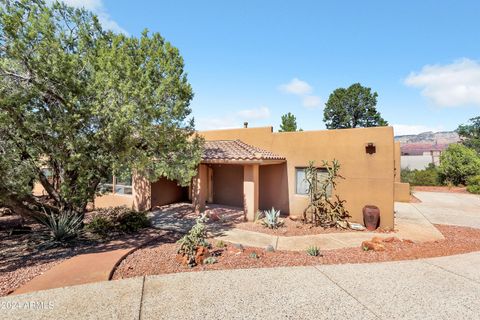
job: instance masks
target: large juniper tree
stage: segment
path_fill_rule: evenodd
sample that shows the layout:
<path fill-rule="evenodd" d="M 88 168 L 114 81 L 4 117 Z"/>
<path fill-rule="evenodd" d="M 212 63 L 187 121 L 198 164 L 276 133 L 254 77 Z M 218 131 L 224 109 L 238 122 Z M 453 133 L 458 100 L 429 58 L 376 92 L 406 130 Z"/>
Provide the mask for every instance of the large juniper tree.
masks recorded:
<path fill-rule="evenodd" d="M 333 91 L 328 100 L 325 106 L 324 113 L 324 120 L 328 129 L 336 129 L 349 128 L 364 127 L 385 126 L 389 124 L 384 120 L 376 108 L 378 94 L 375 92 L 371 93 L 371 88 L 363 87 L 360 83 L 356 83 L 347 88 L 339 88 Z"/>
<path fill-rule="evenodd" d="M 15 1 L 3 0 L 0 9 L 0 151 L 4 157 L 0 162 L 0 192 L 8 192 L 9 204 L 30 201 L 24 185 L 34 178 L 41 183 L 58 210 L 83 214 L 87 202 L 93 198 L 99 184 L 111 174 L 127 167 L 139 171 L 153 179 L 162 175 L 186 185 L 194 173 L 201 154 L 201 139 L 196 136 L 189 103 L 193 95 L 184 70 L 184 64 L 178 50 L 156 33 L 150 34 L 146 31 L 138 38 L 103 30 L 96 16 L 82 9 L 75 9 L 60 3 L 49 5 L 43 0 L 25 0 Z M 42 169 L 49 167 L 54 176 L 48 178 Z"/>

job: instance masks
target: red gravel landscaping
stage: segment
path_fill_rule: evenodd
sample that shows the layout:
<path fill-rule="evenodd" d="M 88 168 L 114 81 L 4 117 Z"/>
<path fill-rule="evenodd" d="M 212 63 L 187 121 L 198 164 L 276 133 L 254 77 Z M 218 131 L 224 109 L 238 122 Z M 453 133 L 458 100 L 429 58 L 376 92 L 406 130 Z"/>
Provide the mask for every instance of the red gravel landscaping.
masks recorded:
<path fill-rule="evenodd" d="M 178 245 L 171 241 L 177 237 L 171 233 L 167 239 L 159 239 L 127 256 L 121 263 L 114 274 L 113 279 L 119 279 L 147 275 L 210 270 L 291 266 L 329 264 L 362 263 L 417 259 L 480 251 L 480 229 L 442 225 L 436 225 L 439 231 L 445 236 L 444 240 L 420 243 L 411 243 L 407 241 L 396 241 L 389 243 L 384 243 L 386 250 L 377 252 L 373 251 L 364 251 L 359 247 L 331 250 L 321 252 L 324 256 L 318 257 L 307 256 L 306 252 L 280 251 L 268 252 L 260 248 L 245 248 L 244 252 L 239 252 L 234 245 L 229 244 L 224 248 L 216 247 L 217 241 L 209 239 L 213 246 L 212 250 L 217 256 L 218 263 L 198 266 L 191 268 L 183 266 L 175 259 Z M 253 258 L 249 255 L 254 251 L 260 258 Z"/>
<path fill-rule="evenodd" d="M 439 186 L 414 186 L 412 191 L 429 192 L 436 192 L 455 193 L 470 194 L 466 189 L 466 187 L 459 187 Z"/>

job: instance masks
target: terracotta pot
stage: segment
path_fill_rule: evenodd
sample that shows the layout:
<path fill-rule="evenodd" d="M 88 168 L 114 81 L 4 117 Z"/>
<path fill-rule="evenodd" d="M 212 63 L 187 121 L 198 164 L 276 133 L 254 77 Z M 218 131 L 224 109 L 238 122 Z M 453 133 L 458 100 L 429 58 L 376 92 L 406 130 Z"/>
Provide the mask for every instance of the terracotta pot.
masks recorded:
<path fill-rule="evenodd" d="M 377 229 L 379 225 L 380 219 L 380 211 L 378 207 L 371 205 L 366 205 L 363 209 L 363 215 L 365 227 L 370 231 L 373 231 Z"/>

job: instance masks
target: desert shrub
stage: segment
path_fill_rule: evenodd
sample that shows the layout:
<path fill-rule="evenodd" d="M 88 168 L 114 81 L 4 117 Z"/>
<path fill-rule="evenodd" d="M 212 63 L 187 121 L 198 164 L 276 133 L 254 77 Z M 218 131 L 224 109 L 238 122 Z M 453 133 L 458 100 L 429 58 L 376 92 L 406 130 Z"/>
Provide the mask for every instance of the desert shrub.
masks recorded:
<path fill-rule="evenodd" d="M 50 232 L 51 240 L 55 242 L 66 242 L 72 240 L 77 237 L 81 232 L 83 225 L 83 221 L 82 217 L 75 214 L 74 213 L 64 212 L 58 214 L 52 213 L 46 213 L 45 216 L 40 216 L 36 217 L 37 221 L 42 224 L 48 228 Z"/>
<path fill-rule="evenodd" d="M 474 150 L 460 144 L 451 144 L 440 156 L 439 174 L 441 179 L 444 183 L 450 182 L 455 185 L 465 185 L 469 177 L 480 174 L 480 158 Z"/>
<path fill-rule="evenodd" d="M 320 249 L 316 246 L 309 246 L 306 251 L 307 254 L 311 256 L 320 256 Z"/>
<path fill-rule="evenodd" d="M 123 206 L 119 206 L 119 207 L 103 208 L 96 211 L 91 222 L 86 227 L 87 231 L 103 236 L 106 236 L 112 233 L 120 232 L 125 233 L 132 233 L 149 226 L 149 221 L 146 212 L 138 212 Z"/>
<path fill-rule="evenodd" d="M 255 259 L 259 259 L 259 255 L 255 252 L 251 252 L 249 255 L 250 258 Z"/>
<path fill-rule="evenodd" d="M 104 216 L 95 216 L 91 221 L 91 222 L 86 225 L 85 229 L 90 232 L 104 236 L 108 235 L 108 234 L 114 230 L 114 225 L 112 221 L 108 218 Z"/>
<path fill-rule="evenodd" d="M 210 257 L 206 257 L 208 258 L 204 259 L 203 263 L 206 264 L 214 264 L 218 262 L 217 258 L 212 256 Z"/>
<path fill-rule="evenodd" d="M 140 229 L 145 228 L 149 226 L 149 221 L 146 212 L 129 211 L 119 215 L 116 221 L 117 228 L 121 231 L 129 233 L 138 231 Z"/>
<path fill-rule="evenodd" d="M 216 242 L 215 246 L 219 248 L 223 248 L 227 246 L 226 245 L 224 241 L 220 240 Z"/>
<path fill-rule="evenodd" d="M 476 176 L 469 177 L 467 180 L 467 191 L 471 193 L 480 194 L 480 175 L 476 175 Z"/>
<path fill-rule="evenodd" d="M 263 211 L 264 218 L 262 220 L 262 224 L 266 227 L 272 229 L 276 229 L 282 226 L 284 222 L 280 217 L 280 210 L 275 210 L 272 206 L 271 210 L 265 211 Z"/>
<path fill-rule="evenodd" d="M 177 253 L 188 257 L 188 266 L 195 266 L 195 255 L 198 247 L 201 246 L 208 247 L 209 245 L 206 239 L 206 227 L 204 223 L 206 219 L 204 215 L 196 219 L 196 223 L 190 230 L 190 231 L 179 240 L 176 242 L 181 245 L 177 252 Z"/>
<path fill-rule="evenodd" d="M 413 186 L 434 186 L 441 185 L 441 181 L 439 175 L 438 170 L 433 164 L 429 164 L 429 166 L 422 170 L 412 170 L 408 168 L 402 169 L 401 174 L 401 178 L 402 182 L 406 182 L 411 184 Z"/>
<path fill-rule="evenodd" d="M 339 194 L 331 198 L 331 193 L 336 190 L 337 180 L 339 178 L 345 179 L 339 173 L 341 165 L 335 158 L 330 164 L 327 160 L 322 162 L 322 167 L 326 170 L 327 176 L 322 179 L 319 168 L 315 166 L 313 161 L 310 161 L 308 166 L 305 171 L 305 181 L 308 186 L 309 205 L 305 209 L 303 213 L 303 221 L 313 223 L 314 225 L 321 226 L 325 228 L 332 227 L 348 228 L 348 219 L 350 216 L 345 207 L 346 201 L 340 199 Z M 307 218 L 310 212 L 311 218 Z"/>

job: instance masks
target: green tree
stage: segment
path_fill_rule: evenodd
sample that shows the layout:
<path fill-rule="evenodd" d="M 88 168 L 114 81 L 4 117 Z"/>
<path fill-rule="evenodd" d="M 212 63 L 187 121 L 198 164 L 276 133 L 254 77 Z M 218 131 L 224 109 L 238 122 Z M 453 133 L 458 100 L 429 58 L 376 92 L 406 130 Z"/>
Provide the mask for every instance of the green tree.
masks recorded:
<path fill-rule="evenodd" d="M 440 156 L 439 174 L 443 182 L 450 183 L 457 185 L 465 185 L 469 177 L 480 174 L 480 158 L 475 151 L 461 144 L 451 144 Z"/>
<path fill-rule="evenodd" d="M 378 94 L 375 92 L 371 93 L 371 88 L 363 87 L 360 83 L 356 83 L 347 88 L 339 88 L 335 90 L 330 95 L 324 110 L 324 119 L 327 129 L 336 129 L 349 128 L 364 127 L 385 126 L 389 124 L 384 120 L 376 108 Z"/>
<path fill-rule="evenodd" d="M 292 114 L 289 112 L 286 114 L 282 115 L 281 120 L 281 122 L 279 132 L 287 132 L 302 131 L 302 129 L 297 130 L 297 126 L 296 117 Z"/>
<path fill-rule="evenodd" d="M 475 150 L 480 155 L 480 116 L 477 117 L 471 118 L 468 124 L 462 125 L 459 126 L 456 131 L 462 139 L 462 143 L 466 146 Z"/>
<path fill-rule="evenodd" d="M 2 184 L 10 196 L 25 202 L 25 188 L 17 191 L 13 165 L 18 163 L 24 171 L 18 181 L 22 186 L 33 176 L 41 183 L 59 211 L 83 215 L 88 201 L 94 198 L 100 184 L 112 173 L 131 169 L 147 176 L 152 180 L 162 176 L 177 180 L 182 184 L 188 184 L 200 159 L 202 141 L 195 133 L 189 103 L 194 95 L 185 75 L 183 60 L 178 50 L 156 33 L 150 34 L 145 30 L 140 37 L 131 37 L 103 30 L 96 16 L 83 9 L 76 9 L 57 2 L 49 6 L 44 0 L 5 0 L 0 7 L 0 125 L 4 145 L 15 147 L 2 162 Z M 47 177 L 42 169 L 49 167 L 53 177 Z"/>

